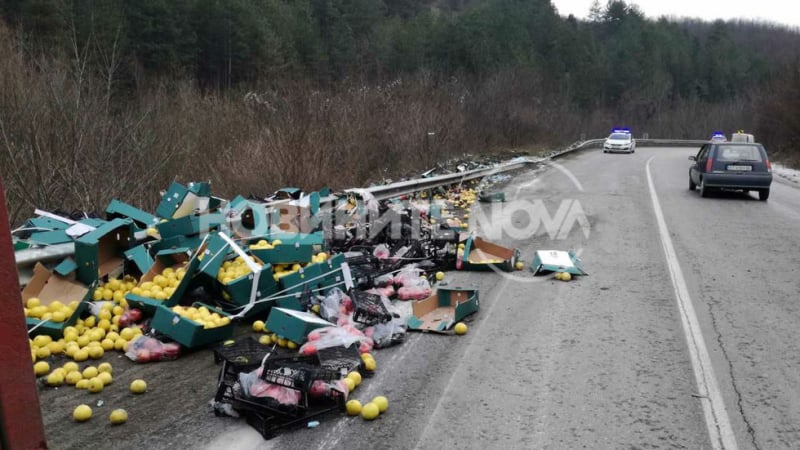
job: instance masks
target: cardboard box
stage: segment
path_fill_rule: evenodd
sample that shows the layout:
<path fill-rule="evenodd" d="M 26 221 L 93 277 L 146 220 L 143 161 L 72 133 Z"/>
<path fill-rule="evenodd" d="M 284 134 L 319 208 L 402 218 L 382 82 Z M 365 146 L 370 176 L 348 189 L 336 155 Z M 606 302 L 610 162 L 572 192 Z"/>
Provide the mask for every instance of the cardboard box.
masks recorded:
<path fill-rule="evenodd" d="M 412 314 L 407 323 L 409 330 L 438 332 L 443 333 L 460 321 L 479 310 L 479 294 L 477 290 L 465 289 L 456 287 L 452 288 L 439 287 L 431 296 L 423 300 L 412 302 Z"/>
<path fill-rule="evenodd" d="M 226 224 L 232 234 L 238 238 L 248 238 L 267 235 L 272 224 L 272 219 L 271 214 L 275 211 L 262 203 L 246 199 L 242 196 L 238 196 L 229 202 L 226 212 L 227 221 Z"/>
<path fill-rule="evenodd" d="M 277 219 L 277 223 L 273 222 L 278 229 L 285 232 L 296 233 L 310 233 L 312 230 L 312 209 L 309 207 L 305 207 L 289 204 L 279 204 L 274 207 L 274 211 L 273 220 Z"/>
<path fill-rule="evenodd" d="M 169 249 L 160 251 L 156 256 L 153 265 L 141 278 L 138 285 L 139 286 L 148 281 L 153 281 L 156 275 L 160 275 L 166 267 L 171 267 L 175 270 L 181 268 L 185 268 L 185 274 L 171 296 L 162 301 L 130 293 L 126 294 L 125 298 L 130 306 L 141 309 L 144 313 L 153 314 L 159 305 L 170 307 L 178 304 L 189 286 L 200 262 L 196 254 L 191 257 L 189 248 L 178 248 L 176 249 Z"/>
<path fill-rule="evenodd" d="M 479 237 L 471 237 L 466 240 L 463 254 L 460 260 L 457 261 L 457 269 L 462 270 L 493 270 L 495 267 L 505 271 L 510 272 L 515 270 L 515 266 L 519 253 L 519 249 L 512 249 L 488 242 Z"/>
<path fill-rule="evenodd" d="M 191 236 L 219 229 L 225 222 L 225 216 L 220 213 L 206 213 L 202 214 L 192 214 L 158 223 L 155 227 L 162 239 L 167 238 L 181 236 Z"/>
<path fill-rule="evenodd" d="M 256 278 L 256 273 L 252 272 L 226 284 L 217 281 L 217 274 L 225 261 L 240 256 L 236 250 L 243 251 L 231 238 L 224 239 L 221 231 L 208 236 L 206 243 L 201 249 L 202 261 L 199 267 L 204 276 L 216 290 L 221 291 L 226 301 L 237 306 L 244 306 L 250 304 L 252 295 L 254 302 L 266 299 L 278 292 L 279 286 L 273 277 L 272 266 L 262 261 L 256 256 L 252 257 L 254 261 L 261 264 L 260 273 L 254 293 L 253 289 Z M 249 318 L 266 312 L 275 303 L 260 301 L 244 315 Z M 241 307 L 236 309 L 242 311 Z"/>
<path fill-rule="evenodd" d="M 333 326 L 334 325 L 313 314 L 301 311 L 298 311 L 277 307 L 271 309 L 265 326 L 271 331 L 283 338 L 288 339 L 299 344 L 305 341 L 308 334 L 315 329 Z"/>
<path fill-rule="evenodd" d="M 580 265 L 580 259 L 576 256 L 574 252 L 570 252 L 553 250 L 541 250 L 537 251 L 531 264 L 531 270 L 535 273 L 568 272 L 574 275 L 587 275 Z"/>
<path fill-rule="evenodd" d="M 106 223 L 75 241 L 75 259 L 78 266 L 76 276 L 77 280 L 86 284 L 90 284 L 121 268 L 125 261 L 124 252 L 129 249 L 134 241 L 134 231 L 133 222 L 129 219 L 115 219 Z"/>
<path fill-rule="evenodd" d="M 260 239 L 265 239 L 271 242 L 279 239 L 282 243 L 271 249 L 261 249 L 250 247 L 247 248 L 252 254 L 259 257 L 262 261 L 274 264 L 289 264 L 300 263 L 302 264 L 310 262 L 315 248 L 320 248 L 324 243 L 324 238 L 321 232 L 309 234 L 297 233 L 272 233 L 265 238 L 254 238 L 249 241 L 249 245 L 256 244 Z"/>
<path fill-rule="evenodd" d="M 211 202 L 210 187 L 210 183 L 204 182 L 189 183 L 186 187 L 174 181 L 163 196 L 161 201 L 156 211 L 157 216 L 168 219 L 176 219 L 197 213 L 203 213 L 208 211 Z"/>
<path fill-rule="evenodd" d="M 145 229 L 158 223 L 158 218 L 154 215 L 116 199 L 112 199 L 112 200 L 106 209 L 106 216 L 110 221 L 116 218 L 131 219 L 134 223 L 138 229 Z"/>
<path fill-rule="evenodd" d="M 152 328 L 166 335 L 187 348 L 195 348 L 219 342 L 231 338 L 234 330 L 233 321 L 223 326 L 212 328 L 205 328 L 199 323 L 182 316 L 175 312 L 170 307 L 163 305 L 157 305 L 151 324 Z M 204 306 L 212 312 L 215 312 L 224 317 L 231 316 L 214 307 L 200 303 L 194 303 L 195 307 Z"/>
<path fill-rule="evenodd" d="M 31 335 L 47 334 L 57 340 L 63 337 L 63 330 L 68 326 L 73 326 L 81 316 L 88 308 L 96 284 L 88 286 L 76 281 L 50 272 L 42 263 L 37 263 L 34 268 L 34 275 L 22 292 L 22 299 L 24 303 L 31 297 L 37 297 L 43 306 L 47 306 L 57 300 L 66 305 L 76 300 L 80 302 L 74 313 L 62 323 L 46 322 L 40 325 L 41 320 L 33 318 L 26 318 L 26 323 L 29 330 L 36 327 Z"/>

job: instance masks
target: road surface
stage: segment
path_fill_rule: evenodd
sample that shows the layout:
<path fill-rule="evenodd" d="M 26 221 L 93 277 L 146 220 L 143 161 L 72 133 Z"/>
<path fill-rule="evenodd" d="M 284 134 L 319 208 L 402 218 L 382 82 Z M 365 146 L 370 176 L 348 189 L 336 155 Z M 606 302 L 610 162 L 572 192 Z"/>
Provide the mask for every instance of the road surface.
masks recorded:
<path fill-rule="evenodd" d="M 375 352 L 379 372 L 356 389 L 351 397 L 366 401 L 379 394 L 389 397 L 389 411 L 374 422 L 341 416 L 325 417 L 317 428 L 284 433 L 267 442 L 241 420 L 215 417 L 206 404 L 213 394 L 217 369 L 208 352 L 198 352 L 175 362 L 137 366 L 113 356 L 117 381 L 107 391 L 101 419 L 78 425 L 66 420 L 72 407 L 95 396 L 68 388 L 41 391 L 46 427 L 52 448 L 303 448 L 307 449 L 572 448 L 713 448 L 723 442 L 744 449 L 798 448 L 800 441 L 800 353 L 796 330 L 800 328 L 800 272 L 800 189 L 775 181 L 769 202 L 759 202 L 754 194 L 724 193 L 705 199 L 688 190 L 688 157 L 696 148 L 642 148 L 632 155 L 611 155 L 590 149 L 559 160 L 558 166 L 522 173 L 506 188 L 507 204 L 482 204 L 471 213 L 485 235 L 497 233 L 501 244 L 518 247 L 528 263 L 536 250 L 578 250 L 589 275 L 567 283 L 518 271 L 511 278 L 494 273 L 450 272 L 446 282 L 480 289 L 481 307 L 465 337 L 412 334 L 403 345 Z M 112 406 L 128 408 L 132 418 L 125 426 L 111 428 L 104 420 Z M 145 396 L 133 397 L 125 389 L 134 377 L 145 377 L 152 389 Z M 669 240 L 675 258 L 665 256 L 665 240 Z M 664 219 L 659 228 L 653 196 Z M 543 217 L 550 226 L 528 226 Z M 690 319 L 696 319 L 697 334 L 692 334 Z M 709 413 L 717 422 L 708 427 Z M 685 293 L 680 305 L 675 294 Z"/>

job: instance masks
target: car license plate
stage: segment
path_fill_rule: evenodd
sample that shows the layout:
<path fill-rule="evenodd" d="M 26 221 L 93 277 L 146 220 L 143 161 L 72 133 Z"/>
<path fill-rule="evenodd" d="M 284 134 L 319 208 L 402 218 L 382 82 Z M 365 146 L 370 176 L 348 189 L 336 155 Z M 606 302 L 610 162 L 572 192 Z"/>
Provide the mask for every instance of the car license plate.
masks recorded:
<path fill-rule="evenodd" d="M 726 167 L 728 171 L 752 171 L 752 166 L 746 165 L 730 165 Z"/>

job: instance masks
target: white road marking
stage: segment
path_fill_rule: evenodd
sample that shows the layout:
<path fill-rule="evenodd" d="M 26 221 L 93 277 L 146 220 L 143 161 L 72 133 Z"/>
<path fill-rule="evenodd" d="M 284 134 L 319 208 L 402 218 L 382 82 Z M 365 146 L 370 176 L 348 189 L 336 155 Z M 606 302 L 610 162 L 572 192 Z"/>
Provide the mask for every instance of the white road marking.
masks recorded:
<path fill-rule="evenodd" d="M 734 450 L 738 448 L 734 433 L 714 373 L 710 358 L 701 330 L 668 229 L 666 225 L 651 175 L 650 164 L 654 157 L 647 160 L 646 169 L 648 183 L 659 232 L 680 314 L 703 409 L 711 443 L 714 449 Z"/>

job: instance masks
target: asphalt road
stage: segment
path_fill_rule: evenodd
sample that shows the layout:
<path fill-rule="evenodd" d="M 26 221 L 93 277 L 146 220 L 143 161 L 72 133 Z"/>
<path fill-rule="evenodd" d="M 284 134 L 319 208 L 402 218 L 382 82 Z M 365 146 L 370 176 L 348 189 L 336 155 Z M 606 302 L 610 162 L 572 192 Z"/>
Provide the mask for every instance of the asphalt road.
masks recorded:
<path fill-rule="evenodd" d="M 800 287 L 800 189 L 776 181 L 769 202 L 759 202 L 753 194 L 725 193 L 706 199 L 688 190 L 688 157 L 695 149 L 641 148 L 633 155 L 608 155 L 593 149 L 558 160 L 559 165 L 521 174 L 506 188 L 507 204 L 482 204 L 471 213 L 482 233 L 519 250 L 528 263 L 536 250 L 578 250 L 589 275 L 566 283 L 521 271 L 509 277 L 493 272 L 448 272 L 447 283 L 480 289 L 481 307 L 465 337 L 413 334 L 403 345 L 375 352 L 379 372 L 356 389 L 351 397 L 366 401 L 378 394 L 389 397 L 389 411 L 372 422 L 341 416 L 325 417 L 317 428 L 284 433 L 267 442 L 241 420 L 215 417 L 206 404 L 213 395 L 216 369 L 208 352 L 198 352 L 175 362 L 138 366 L 119 360 L 119 374 L 105 400 L 128 408 L 132 419 L 123 427 L 111 428 L 99 421 L 74 425 L 64 416 L 89 393 L 42 390 L 47 434 L 53 448 L 336 448 L 359 449 L 388 448 L 712 448 L 687 339 L 657 224 L 645 169 L 649 159 L 652 180 L 697 319 L 735 441 L 741 449 L 797 448 L 800 443 L 800 354 L 796 332 L 800 324 L 800 307 L 795 303 Z M 144 396 L 134 398 L 124 391 L 130 378 L 144 376 L 153 389 Z M 534 226 L 542 217 L 550 226 Z"/>

